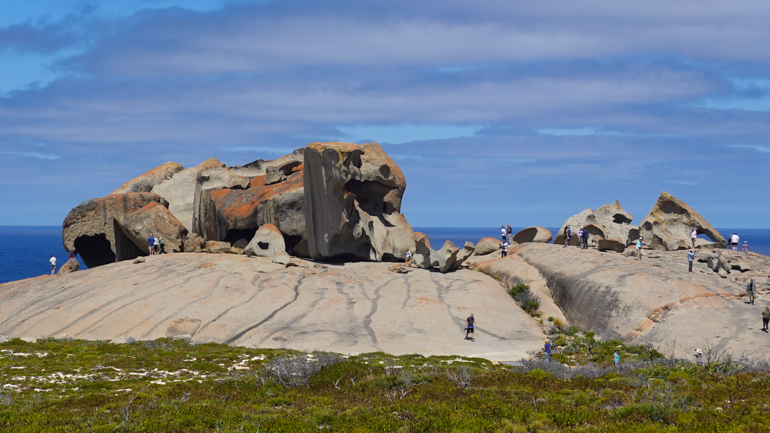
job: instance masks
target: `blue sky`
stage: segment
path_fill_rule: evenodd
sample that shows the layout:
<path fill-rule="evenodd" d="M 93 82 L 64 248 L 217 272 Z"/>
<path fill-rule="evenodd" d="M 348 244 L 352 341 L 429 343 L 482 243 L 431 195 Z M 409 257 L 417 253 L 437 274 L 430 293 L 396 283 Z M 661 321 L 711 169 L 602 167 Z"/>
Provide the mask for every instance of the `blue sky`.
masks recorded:
<path fill-rule="evenodd" d="M 683 199 L 714 225 L 726 228 L 765 227 L 770 205 L 767 183 L 770 166 L 770 3 L 759 1 L 586 1 L 582 2 L 428 1 L 365 2 L 346 0 L 307 1 L 149 0 L 28 0 L 0 3 L 0 225 L 59 224 L 70 209 L 85 200 L 106 195 L 127 180 L 169 160 L 191 167 L 212 156 L 232 166 L 276 157 L 314 141 L 379 141 L 407 175 L 408 185 L 402 209 L 412 226 L 557 226 L 574 213 L 617 200 L 640 221 L 663 190 Z"/>

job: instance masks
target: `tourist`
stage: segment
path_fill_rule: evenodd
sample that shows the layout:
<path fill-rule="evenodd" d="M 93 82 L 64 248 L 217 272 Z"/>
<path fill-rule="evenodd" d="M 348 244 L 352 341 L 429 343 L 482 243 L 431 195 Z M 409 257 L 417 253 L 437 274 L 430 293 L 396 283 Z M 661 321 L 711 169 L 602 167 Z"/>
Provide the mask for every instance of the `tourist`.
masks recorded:
<path fill-rule="evenodd" d="M 615 348 L 614 355 L 614 365 L 616 368 L 619 367 L 620 361 L 620 359 L 617 348 L 616 350 Z"/>
<path fill-rule="evenodd" d="M 637 256 L 636 260 L 641 260 L 642 258 L 643 237 L 640 236 L 637 240 L 636 245 L 636 250 Z"/>
<path fill-rule="evenodd" d="M 165 254 L 166 252 L 166 241 L 164 237 L 161 237 L 160 240 L 160 254 Z"/>
<path fill-rule="evenodd" d="M 511 240 L 513 235 L 512 230 L 512 228 L 510 224 L 508 224 L 507 229 L 507 238 L 506 240 L 510 243 Z"/>
<path fill-rule="evenodd" d="M 56 266 L 56 260 L 55 255 L 52 255 L 50 259 L 49 258 L 49 262 L 51 265 L 51 275 L 54 275 Z"/>
<path fill-rule="evenodd" d="M 545 362 L 550 362 L 551 358 L 551 351 L 552 347 L 551 343 L 549 339 L 546 339 L 546 341 L 544 347 Z"/>
<path fill-rule="evenodd" d="M 149 255 L 153 255 L 155 253 L 154 252 L 155 239 L 151 233 L 147 241 L 148 243 Z"/>
<path fill-rule="evenodd" d="M 689 272 L 693 272 L 693 265 L 696 251 L 693 247 L 688 253 Z"/>
<path fill-rule="evenodd" d="M 583 249 L 583 233 L 584 229 L 583 228 L 579 228 L 577 236 L 578 236 L 579 246 L 580 249 Z"/>
<path fill-rule="evenodd" d="M 500 244 L 501 252 L 501 257 L 503 258 L 507 256 L 508 244 L 507 242 L 504 242 Z"/>
<path fill-rule="evenodd" d="M 409 267 L 413 260 L 413 258 L 412 254 L 410 250 L 407 250 L 405 257 L 405 261 L 404 265 L 405 267 Z"/>
<path fill-rule="evenodd" d="M 587 243 L 589 238 L 589 234 L 590 234 L 587 228 L 585 226 L 583 229 L 583 245 L 584 249 L 587 249 L 588 247 Z"/>
<path fill-rule="evenodd" d="M 155 254 L 158 254 L 160 250 L 160 243 L 159 238 L 154 238 L 154 250 Z"/>
<path fill-rule="evenodd" d="M 762 330 L 767 332 L 768 330 L 768 322 L 770 322 L 770 307 L 766 307 L 766 309 L 761 313 L 761 317 L 763 322 L 763 328 Z"/>
<path fill-rule="evenodd" d="M 747 287 L 747 293 L 749 300 L 748 304 L 753 305 L 755 304 L 755 295 L 756 291 L 755 284 L 753 279 L 751 279 L 748 284 Z"/>
<path fill-rule="evenodd" d="M 695 245 L 697 237 L 697 231 L 694 227 L 691 231 L 690 235 L 692 240 L 692 247 L 695 248 Z"/>
<path fill-rule="evenodd" d="M 469 339 L 472 341 L 475 341 L 474 334 L 474 328 L 475 320 L 474 315 L 472 312 L 469 317 L 466 320 L 467 324 L 466 331 L 466 340 Z M 469 337 L 470 334 L 470 339 Z"/>
<path fill-rule="evenodd" d="M 507 233 L 504 225 L 502 225 L 501 228 L 501 236 L 502 242 L 505 242 L 506 240 L 506 233 Z"/>
<path fill-rule="evenodd" d="M 701 349 L 695 349 L 695 355 L 696 363 L 699 365 L 703 364 L 702 363 L 702 357 L 703 353 Z"/>
<path fill-rule="evenodd" d="M 739 237 L 737 234 L 737 232 L 734 232 L 734 234 L 730 236 L 730 241 L 731 249 L 737 251 L 737 246 L 739 242 Z"/>
<path fill-rule="evenodd" d="M 571 225 L 567 225 L 564 230 L 565 243 L 564 248 L 567 248 L 571 243 L 571 238 L 572 232 Z"/>
<path fill-rule="evenodd" d="M 742 246 L 742 251 L 747 252 L 749 251 L 749 244 L 748 246 L 747 241 L 744 241 L 744 244 Z"/>

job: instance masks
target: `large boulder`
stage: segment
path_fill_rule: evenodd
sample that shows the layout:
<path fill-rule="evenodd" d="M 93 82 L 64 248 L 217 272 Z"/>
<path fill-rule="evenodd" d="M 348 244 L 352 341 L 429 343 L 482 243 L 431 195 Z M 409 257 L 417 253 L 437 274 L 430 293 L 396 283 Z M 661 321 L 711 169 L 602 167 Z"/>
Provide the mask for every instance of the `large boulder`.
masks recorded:
<path fill-rule="evenodd" d="M 66 274 L 78 271 L 79 267 L 79 263 L 76 258 L 72 257 L 65 264 L 61 266 L 57 274 L 58 275 Z"/>
<path fill-rule="evenodd" d="M 271 224 L 264 224 L 258 229 L 253 238 L 243 252 L 248 256 L 274 257 L 280 253 L 286 253 L 286 247 L 284 237 L 275 225 Z"/>
<path fill-rule="evenodd" d="M 164 209 L 169 203 L 155 193 L 126 193 L 124 194 L 113 194 L 106 197 L 89 200 L 72 209 L 64 219 L 62 232 L 64 248 L 69 252 L 77 251 L 85 265 L 89 268 L 118 261 L 131 259 L 148 254 L 146 239 L 149 233 L 142 239 L 134 235 L 133 230 L 135 218 L 127 215 L 135 212 L 142 213 L 150 211 L 150 208 L 143 209 L 151 203 L 155 203 Z M 182 224 L 176 221 L 157 229 L 153 234 L 171 239 L 183 239 Z M 151 214 L 163 213 L 163 211 L 152 206 Z M 173 214 L 166 217 L 173 222 Z"/>
<path fill-rule="evenodd" d="M 311 143 L 304 151 L 304 194 L 305 216 L 309 255 L 315 259 L 342 258 L 377 261 L 390 260 L 404 260 L 406 251 L 416 248 L 413 231 L 400 211 L 401 201 L 406 185 L 404 174 L 377 143 L 362 144 L 334 143 Z"/>
<path fill-rule="evenodd" d="M 119 188 L 113 191 L 111 194 L 120 194 L 132 192 L 151 192 L 155 186 L 171 178 L 178 173 L 185 169 L 179 163 L 167 162 L 127 182 Z"/>
<path fill-rule="evenodd" d="M 670 251 L 688 249 L 692 247 L 692 241 L 690 235 L 691 228 L 695 228 L 698 234 L 704 234 L 710 238 L 716 247 L 723 249 L 726 245 L 726 241 L 719 232 L 712 227 L 706 220 L 681 200 L 663 191 L 656 203 L 648 214 L 641 222 L 638 229 L 648 246 L 653 249 Z"/>
<path fill-rule="evenodd" d="M 151 234 L 155 237 L 162 238 L 166 241 L 166 252 L 181 252 L 187 235 L 187 230 L 177 218 L 163 205 L 157 202 L 151 202 L 141 208 L 121 215 L 117 215 L 116 218 L 123 233 L 134 244 L 147 249 L 147 240 Z"/>
<path fill-rule="evenodd" d="M 626 244 L 625 241 L 617 240 L 619 239 L 610 238 L 608 239 L 599 239 L 597 247 L 599 251 L 612 251 L 620 253 L 624 252 L 626 248 Z"/>
<path fill-rule="evenodd" d="M 447 240 L 441 249 L 437 251 L 431 250 L 431 267 L 437 267 L 441 273 L 446 273 L 455 268 L 458 264 L 458 255 L 460 251 L 451 240 Z"/>
<path fill-rule="evenodd" d="M 193 220 L 197 177 L 202 171 L 225 166 L 215 158 L 211 158 L 194 167 L 189 168 L 176 173 L 171 179 L 168 179 L 156 185 L 152 188 L 152 192 L 158 194 L 169 202 L 169 211 L 189 230 L 193 230 Z"/>
<path fill-rule="evenodd" d="M 499 239 L 486 237 L 488 238 L 483 238 L 476 244 L 475 251 L 475 255 L 479 256 L 484 255 L 490 254 L 494 252 L 499 250 L 501 242 Z"/>
<path fill-rule="evenodd" d="M 542 227 L 536 226 L 532 226 L 524 229 L 520 231 L 513 236 L 513 241 L 518 244 L 531 242 L 540 243 L 549 243 L 553 238 L 552 234 L 549 230 Z"/>
<path fill-rule="evenodd" d="M 628 244 L 629 232 L 633 227 L 630 224 L 634 217 L 623 209 L 618 200 L 613 203 L 603 205 L 595 210 L 587 209 L 567 219 L 560 229 L 555 238 L 554 244 L 564 244 L 564 230 L 567 225 L 572 225 L 572 237 L 571 241 L 572 245 L 578 245 L 578 230 L 591 224 L 595 224 L 600 225 L 603 230 L 603 238 L 613 238 L 618 239 Z M 589 242 L 596 240 L 598 243 L 598 237 L 589 228 L 589 233 L 594 234 L 593 238 L 589 236 Z"/>
<path fill-rule="evenodd" d="M 415 250 L 413 254 L 413 261 L 416 266 L 425 269 L 431 268 L 431 249 L 428 236 L 419 232 L 414 232 L 415 240 Z"/>

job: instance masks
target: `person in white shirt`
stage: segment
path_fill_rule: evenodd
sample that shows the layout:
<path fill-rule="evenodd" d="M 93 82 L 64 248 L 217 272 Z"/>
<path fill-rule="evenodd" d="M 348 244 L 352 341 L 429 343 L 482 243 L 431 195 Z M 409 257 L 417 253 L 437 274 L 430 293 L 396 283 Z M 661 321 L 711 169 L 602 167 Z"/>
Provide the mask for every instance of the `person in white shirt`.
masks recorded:
<path fill-rule="evenodd" d="M 507 242 L 504 242 L 500 244 L 501 250 L 501 257 L 505 257 L 507 256 L 508 246 L 509 246 Z"/>
<path fill-rule="evenodd" d="M 501 234 L 502 242 L 506 242 L 506 230 L 504 225 L 502 226 L 501 227 Z"/>
<path fill-rule="evenodd" d="M 732 249 L 737 251 L 737 247 L 740 239 L 736 232 L 733 232 L 735 233 L 731 236 L 730 237 L 730 242 Z"/>
<path fill-rule="evenodd" d="M 404 266 L 407 267 L 409 267 L 413 260 L 413 257 L 411 251 L 407 250 L 406 254 L 405 255 L 405 262 Z"/>
<path fill-rule="evenodd" d="M 57 261 L 54 255 L 53 254 L 49 260 L 50 265 L 51 263 L 51 275 L 54 275 Z"/>
<path fill-rule="evenodd" d="M 697 237 L 697 232 L 695 228 L 693 228 L 690 234 L 691 235 L 692 243 L 692 247 L 695 248 L 695 244 Z"/>

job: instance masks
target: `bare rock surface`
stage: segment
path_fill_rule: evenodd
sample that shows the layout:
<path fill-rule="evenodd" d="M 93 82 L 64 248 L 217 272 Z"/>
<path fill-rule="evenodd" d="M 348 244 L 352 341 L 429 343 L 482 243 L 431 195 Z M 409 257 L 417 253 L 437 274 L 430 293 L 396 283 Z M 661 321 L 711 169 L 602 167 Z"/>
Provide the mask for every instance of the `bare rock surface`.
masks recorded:
<path fill-rule="evenodd" d="M 349 354 L 378 351 L 396 354 L 451 355 L 474 356 L 495 360 L 522 359 L 541 348 L 544 338 L 538 324 L 518 307 L 497 281 L 479 272 L 461 269 L 449 275 L 413 268 L 405 275 L 389 272 L 390 264 L 365 262 L 318 266 L 306 262 L 290 267 L 274 263 L 268 258 L 248 258 L 241 255 L 179 254 L 148 256 L 140 266 L 123 261 L 58 277 L 41 277 L 0 284 L 0 333 L 9 337 L 43 338 L 65 334 L 73 338 L 104 339 L 120 342 L 130 337 L 139 340 L 169 336 L 190 337 L 193 342 L 217 342 L 245 346 L 331 351 Z M 476 343 L 464 340 L 465 318 L 473 312 L 477 318 Z"/>
<path fill-rule="evenodd" d="M 151 192 L 155 186 L 171 178 L 176 174 L 184 170 L 183 166 L 177 163 L 171 162 L 167 162 L 127 182 L 119 188 L 113 191 L 111 194 L 119 194 L 137 192 Z"/>
<path fill-rule="evenodd" d="M 695 228 L 699 235 L 703 234 L 709 237 L 717 248 L 726 247 L 726 241 L 720 233 L 716 230 L 701 216 L 681 200 L 663 191 L 652 209 L 639 225 L 639 232 L 643 235 L 645 242 L 653 249 L 669 251 L 687 249 L 693 247 L 690 235 L 691 229 Z"/>
<path fill-rule="evenodd" d="M 172 178 L 164 181 L 156 185 L 152 188 L 152 192 L 159 195 L 169 202 L 169 210 L 188 230 L 192 230 L 197 177 L 200 173 L 206 170 L 224 166 L 225 165 L 213 157 L 194 167 L 188 168 L 174 174 Z"/>
<path fill-rule="evenodd" d="M 511 248 L 508 258 L 477 265 L 481 270 L 490 269 L 496 261 L 506 261 L 511 278 L 529 272 L 528 266 L 534 267 L 545 280 L 552 296 L 569 321 L 583 330 L 595 330 L 604 338 L 618 338 L 633 344 L 649 343 L 658 348 L 676 351 L 678 356 L 688 356 L 693 349 L 709 344 L 737 355 L 745 351 L 764 356 L 760 351 L 767 343 L 768 336 L 761 331 L 760 311 L 770 304 L 767 293 L 770 271 L 770 258 L 757 254 L 721 250 L 722 264 L 718 273 L 698 262 L 693 273 L 687 272 L 687 251 L 651 251 L 641 262 L 617 253 L 530 243 Z M 758 288 L 757 305 L 746 305 L 745 288 L 749 278 L 754 278 Z M 742 267 L 744 262 L 761 271 L 728 271 L 724 268 Z"/>
<path fill-rule="evenodd" d="M 518 244 L 530 242 L 543 243 L 549 243 L 553 238 L 552 233 L 547 229 L 542 227 L 536 226 L 532 226 L 524 229 L 520 231 L 513 236 L 513 241 Z"/>

